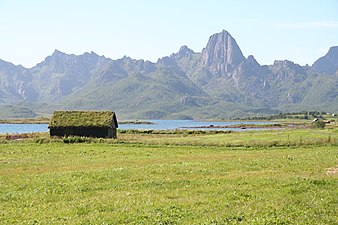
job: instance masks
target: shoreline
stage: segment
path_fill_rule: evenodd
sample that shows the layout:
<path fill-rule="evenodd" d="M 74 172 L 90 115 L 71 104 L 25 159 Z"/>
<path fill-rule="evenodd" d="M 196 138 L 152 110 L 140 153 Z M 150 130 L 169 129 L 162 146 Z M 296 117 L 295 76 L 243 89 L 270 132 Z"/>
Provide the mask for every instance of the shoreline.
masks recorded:
<path fill-rule="evenodd" d="M 0 124 L 48 124 L 50 120 L 49 118 L 22 118 L 18 119 L 0 119 Z"/>
<path fill-rule="evenodd" d="M 203 126 L 185 127 L 181 127 L 183 128 L 192 129 L 196 128 L 201 129 L 217 129 L 236 128 L 245 129 L 264 128 L 278 129 L 285 128 L 306 128 L 310 127 L 303 124 L 236 124 L 234 125 L 227 125 L 221 126 L 213 125 Z"/>

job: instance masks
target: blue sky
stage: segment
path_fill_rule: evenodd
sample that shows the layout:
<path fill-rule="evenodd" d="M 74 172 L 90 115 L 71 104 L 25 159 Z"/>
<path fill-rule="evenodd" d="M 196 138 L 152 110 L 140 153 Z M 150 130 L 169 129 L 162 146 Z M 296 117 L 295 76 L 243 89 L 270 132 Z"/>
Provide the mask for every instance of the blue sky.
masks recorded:
<path fill-rule="evenodd" d="M 154 62 L 159 58 L 178 51 L 181 45 L 185 45 L 197 52 L 201 51 L 206 44 L 210 35 L 226 30 L 236 39 L 245 57 L 252 54 L 260 64 L 271 65 L 275 59 L 281 60 L 288 59 L 303 65 L 312 63 L 327 52 L 330 47 L 338 45 L 338 1 L 332 0 L 238 0 L 139 0 L 33 0 L 26 1 L 18 0 L 0 0 L 0 59 L 27 67 L 31 67 L 42 61 L 56 49 L 71 54 L 81 54 L 92 51 L 113 59 L 117 59 L 126 55 L 136 59 L 146 59 Z"/>

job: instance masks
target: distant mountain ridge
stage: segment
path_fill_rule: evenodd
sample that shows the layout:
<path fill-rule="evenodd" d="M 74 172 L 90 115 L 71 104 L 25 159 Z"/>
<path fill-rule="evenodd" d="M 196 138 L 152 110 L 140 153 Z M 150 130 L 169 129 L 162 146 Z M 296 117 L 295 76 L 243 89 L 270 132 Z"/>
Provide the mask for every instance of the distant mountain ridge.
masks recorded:
<path fill-rule="evenodd" d="M 287 111 L 314 110 L 338 112 L 338 46 L 331 47 L 328 53 L 319 59 L 311 66 L 301 66 L 287 60 L 282 61 L 276 60 L 273 65 L 260 65 L 251 54 L 246 59 L 235 40 L 226 30 L 211 36 L 205 48 L 199 54 L 183 45 L 178 52 L 159 59 L 156 63 L 143 60 L 137 60 L 126 57 L 115 60 L 100 56 L 93 52 L 80 55 L 66 54 L 57 50 L 43 61 L 30 69 L 0 60 L 0 108 L 10 105 L 31 109 L 38 114 L 50 113 L 56 109 L 94 110 L 107 109 L 116 111 L 118 116 L 125 118 L 143 118 L 162 119 L 167 118 L 190 119 L 217 119 L 242 116 L 268 114 Z"/>

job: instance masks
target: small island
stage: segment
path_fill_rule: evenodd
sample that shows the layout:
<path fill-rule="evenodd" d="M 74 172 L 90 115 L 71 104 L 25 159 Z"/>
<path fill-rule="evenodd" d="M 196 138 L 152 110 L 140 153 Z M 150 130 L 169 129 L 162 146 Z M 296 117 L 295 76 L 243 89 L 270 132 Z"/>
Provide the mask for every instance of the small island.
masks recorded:
<path fill-rule="evenodd" d="M 144 121 L 135 120 L 131 121 L 120 121 L 117 123 L 122 124 L 153 124 L 155 123 L 148 121 Z"/>

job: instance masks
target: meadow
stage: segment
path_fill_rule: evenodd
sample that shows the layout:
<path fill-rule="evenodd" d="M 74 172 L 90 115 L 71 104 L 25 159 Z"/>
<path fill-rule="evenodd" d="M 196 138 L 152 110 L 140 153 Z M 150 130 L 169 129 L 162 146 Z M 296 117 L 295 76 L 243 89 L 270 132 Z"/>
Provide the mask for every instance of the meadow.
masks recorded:
<path fill-rule="evenodd" d="M 338 128 L 321 129 L 285 129 L 281 130 L 219 133 L 215 132 L 123 132 L 118 134 L 118 139 L 114 140 L 68 137 L 70 138 L 52 139 L 46 134 L 30 135 L 23 139 L 10 140 L 3 135 L 0 139 L 0 224 L 338 224 L 337 203 Z"/>

